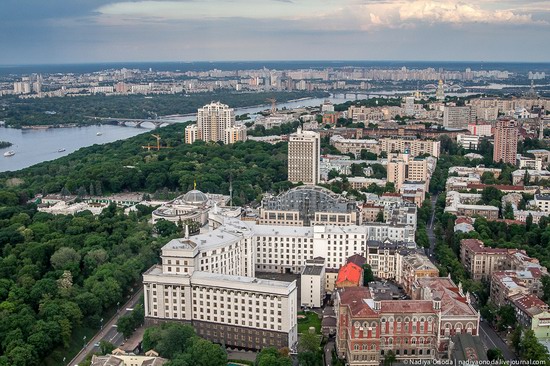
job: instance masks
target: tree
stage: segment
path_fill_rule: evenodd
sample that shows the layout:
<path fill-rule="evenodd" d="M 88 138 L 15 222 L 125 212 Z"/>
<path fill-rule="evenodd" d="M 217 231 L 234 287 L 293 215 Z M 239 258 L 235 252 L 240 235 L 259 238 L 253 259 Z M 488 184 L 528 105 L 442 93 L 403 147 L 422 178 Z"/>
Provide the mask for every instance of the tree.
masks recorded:
<path fill-rule="evenodd" d="M 190 359 L 193 361 L 193 365 L 200 366 L 225 366 L 227 363 L 227 355 L 225 351 L 220 346 L 202 338 L 194 337 L 192 343 L 191 347 L 185 352 L 190 355 Z"/>
<path fill-rule="evenodd" d="M 512 205 L 510 202 L 507 202 L 504 208 L 503 217 L 506 219 L 514 220 L 514 213 Z"/>
<path fill-rule="evenodd" d="M 75 274 L 79 273 L 80 259 L 80 255 L 73 248 L 69 247 L 62 247 L 54 253 L 50 259 L 51 264 L 53 268 L 59 270 L 64 269 L 69 270 Z"/>
<path fill-rule="evenodd" d="M 116 346 L 109 342 L 104 340 L 102 340 L 99 342 L 100 346 L 100 350 L 103 355 L 106 355 L 111 353 L 116 347 Z"/>
<path fill-rule="evenodd" d="M 489 361 L 500 360 L 504 360 L 504 357 L 501 350 L 496 348 L 487 350 L 487 357 Z"/>
<path fill-rule="evenodd" d="M 505 305 L 500 307 L 497 311 L 497 315 L 498 319 L 497 324 L 497 328 L 500 330 L 504 330 L 508 328 L 509 326 L 513 326 L 517 322 L 515 312 L 513 306 L 509 305 Z"/>
<path fill-rule="evenodd" d="M 384 366 L 391 366 L 397 359 L 395 353 L 391 350 L 389 350 L 385 355 L 384 360 L 383 362 Z"/>
<path fill-rule="evenodd" d="M 521 341 L 520 346 L 520 354 L 523 359 L 528 360 L 532 360 L 541 361 L 546 365 L 550 364 L 550 358 L 546 347 L 541 344 L 536 337 L 533 330 L 526 330 Z"/>
<path fill-rule="evenodd" d="M 374 281 L 374 277 L 372 269 L 370 265 L 366 263 L 363 266 L 363 277 L 364 275 L 363 281 L 363 285 L 367 287 L 368 283 Z"/>
<path fill-rule="evenodd" d="M 256 357 L 256 363 L 255 361 L 256 366 L 291 366 L 292 362 L 288 355 L 285 355 L 280 351 L 273 347 L 267 347 L 262 349 L 260 353 Z"/>
<path fill-rule="evenodd" d="M 161 236 L 166 237 L 176 234 L 179 231 L 177 225 L 170 221 L 169 221 L 162 219 L 158 221 L 157 221 L 154 226 L 154 232 Z"/>
<path fill-rule="evenodd" d="M 381 210 L 377 213 L 376 222 L 382 222 L 386 221 L 384 219 L 384 214 L 383 210 Z"/>

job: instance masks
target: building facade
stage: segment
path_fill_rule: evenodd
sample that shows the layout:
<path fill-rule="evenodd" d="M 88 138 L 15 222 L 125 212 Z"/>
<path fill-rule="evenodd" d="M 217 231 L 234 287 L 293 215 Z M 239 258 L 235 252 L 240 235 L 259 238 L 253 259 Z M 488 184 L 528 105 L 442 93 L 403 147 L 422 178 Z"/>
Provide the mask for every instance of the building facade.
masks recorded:
<path fill-rule="evenodd" d="M 496 162 L 502 162 L 515 165 L 516 161 L 518 134 L 518 126 L 516 121 L 512 120 L 500 120 L 496 122 L 495 129 L 493 159 Z"/>
<path fill-rule="evenodd" d="M 389 154 L 393 152 L 408 153 L 411 157 L 415 157 L 426 154 L 439 158 L 440 152 L 440 141 L 420 139 L 410 138 L 382 138 L 379 140 L 380 146 L 380 152 L 385 152 Z"/>
<path fill-rule="evenodd" d="M 305 184 L 318 184 L 320 177 L 320 134 L 310 131 L 303 131 L 299 127 L 297 132 L 289 136 L 288 151 L 288 181 L 295 183 L 301 182 Z"/>

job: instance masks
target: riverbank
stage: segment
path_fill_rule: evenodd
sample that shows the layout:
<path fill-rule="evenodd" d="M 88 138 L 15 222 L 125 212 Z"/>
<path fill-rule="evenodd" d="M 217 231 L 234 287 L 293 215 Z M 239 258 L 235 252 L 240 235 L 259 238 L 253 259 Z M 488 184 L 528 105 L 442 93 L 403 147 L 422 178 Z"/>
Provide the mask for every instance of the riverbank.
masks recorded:
<path fill-rule="evenodd" d="M 11 142 L 5 141 L 0 141 L 0 149 L 11 147 L 13 144 Z"/>

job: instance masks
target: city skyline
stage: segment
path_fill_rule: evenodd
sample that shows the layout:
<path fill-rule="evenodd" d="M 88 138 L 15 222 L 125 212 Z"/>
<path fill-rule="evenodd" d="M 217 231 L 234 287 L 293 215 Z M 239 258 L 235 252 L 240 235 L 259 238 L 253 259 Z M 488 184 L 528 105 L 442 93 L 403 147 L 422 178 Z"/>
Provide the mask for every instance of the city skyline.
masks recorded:
<path fill-rule="evenodd" d="M 550 4 L 539 0 L 478 1 L 434 0 L 397 1 L 393 0 L 348 0 L 337 2 L 305 0 L 301 1 L 281 0 L 260 1 L 240 0 L 229 1 L 215 0 L 197 2 L 189 1 L 115 1 L 111 0 L 77 1 L 59 0 L 47 3 L 31 0 L 23 4 L 11 0 L 0 3 L 0 38 L 4 51 L 0 57 L 0 64 L 78 63 L 83 62 L 171 61 L 302 60 L 382 60 L 469 61 L 474 60 L 543 62 L 550 58 L 550 51 L 541 46 L 550 27 Z"/>

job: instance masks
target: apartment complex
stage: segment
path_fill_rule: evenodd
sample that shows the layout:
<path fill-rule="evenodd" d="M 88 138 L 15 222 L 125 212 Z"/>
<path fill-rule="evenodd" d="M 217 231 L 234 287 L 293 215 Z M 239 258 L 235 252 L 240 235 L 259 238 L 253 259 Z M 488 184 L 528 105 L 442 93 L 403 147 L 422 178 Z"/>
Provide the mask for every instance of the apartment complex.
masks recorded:
<path fill-rule="evenodd" d="M 450 128 L 454 128 L 465 129 L 476 120 L 475 110 L 470 106 L 445 106 L 443 110 L 443 126 Z"/>
<path fill-rule="evenodd" d="M 197 140 L 208 141 L 221 141 L 228 144 L 246 140 L 246 128 L 243 126 L 235 126 L 235 117 L 234 110 L 228 106 L 219 102 L 213 102 L 198 109 L 197 116 L 197 123 L 187 126 L 185 130 L 185 142 L 190 144 Z"/>
<path fill-rule="evenodd" d="M 498 219 L 499 211 L 499 207 L 488 205 L 480 205 L 476 204 L 481 198 L 481 194 L 469 193 L 462 193 L 455 191 L 448 191 L 446 195 L 446 206 L 444 211 L 457 216 L 465 216 L 469 217 L 480 216 L 484 217 L 489 220 L 494 220 Z"/>
<path fill-rule="evenodd" d="M 427 186 L 429 185 L 429 178 L 428 163 L 426 159 L 422 158 L 416 158 L 412 159 L 408 154 L 404 153 L 402 154 L 396 154 L 389 158 L 387 166 L 387 181 L 393 183 L 394 183 L 396 191 L 399 191 L 405 182 L 405 181 L 422 182 Z"/>
<path fill-rule="evenodd" d="M 392 153 L 396 152 L 401 153 L 406 153 L 413 157 L 427 154 L 438 158 L 440 154 L 440 141 L 409 138 L 382 138 L 379 140 L 380 146 L 380 152 Z"/>
<path fill-rule="evenodd" d="M 377 140 L 371 139 L 347 139 L 339 135 L 335 135 L 330 138 L 330 144 L 337 148 L 341 153 L 346 154 L 350 153 L 354 154 L 356 158 L 359 158 L 363 149 L 367 151 L 378 155 L 380 151 L 379 145 Z"/>
<path fill-rule="evenodd" d="M 301 182 L 305 184 L 318 184 L 320 177 L 320 134 L 310 131 L 303 131 L 299 127 L 297 132 L 289 136 L 288 153 L 288 181 L 295 183 Z"/>
<path fill-rule="evenodd" d="M 539 295 L 541 292 L 540 285 L 534 280 L 547 273 L 547 269 L 539 264 L 539 261 L 526 255 L 524 251 L 516 249 L 506 249 L 485 247 L 482 241 L 477 239 L 463 239 L 461 242 L 461 262 L 474 280 L 490 280 L 495 272 L 499 274 L 497 276 L 503 277 L 515 278 L 514 282 L 522 281 L 531 293 Z M 515 271 L 517 272 L 514 276 L 509 272 L 502 271 Z"/>
<path fill-rule="evenodd" d="M 496 162 L 503 162 L 515 165 L 516 161 L 518 134 L 518 126 L 516 121 L 512 120 L 498 120 L 495 126 L 493 160 Z"/>

